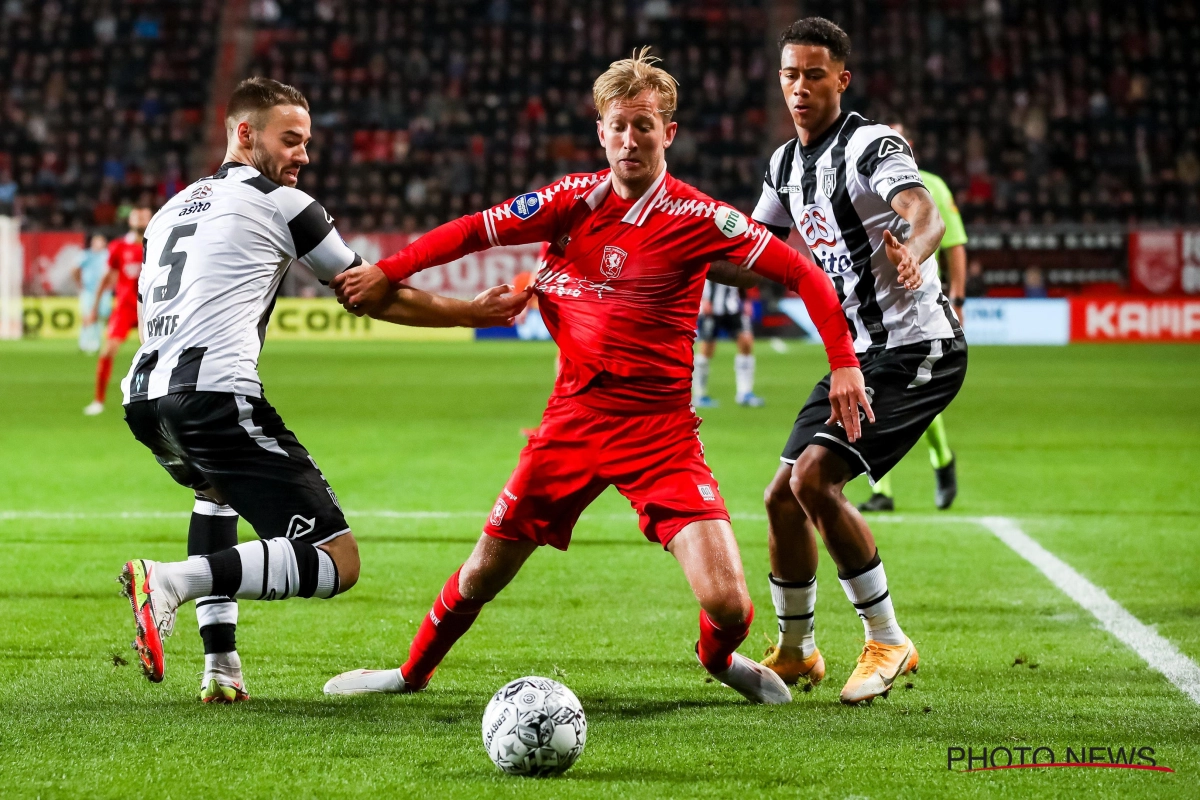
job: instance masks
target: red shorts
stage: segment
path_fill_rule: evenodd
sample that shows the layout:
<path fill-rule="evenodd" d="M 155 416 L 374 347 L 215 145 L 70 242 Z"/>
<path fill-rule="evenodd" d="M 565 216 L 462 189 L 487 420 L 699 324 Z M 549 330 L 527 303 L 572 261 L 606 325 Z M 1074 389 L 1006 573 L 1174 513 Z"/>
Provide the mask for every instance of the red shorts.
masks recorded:
<path fill-rule="evenodd" d="M 665 546 L 686 525 L 699 520 L 730 520 L 716 481 L 703 456 L 703 446 L 697 433 L 701 421 L 691 408 L 651 415 L 617 416 L 592 411 L 567 398 L 550 398 L 541 423 L 521 453 L 520 460 L 493 509 L 483 533 L 509 541 L 530 540 L 566 551 L 574 526 L 583 510 L 610 485 L 616 486 L 638 514 L 640 527 L 646 538 Z"/>
<path fill-rule="evenodd" d="M 136 328 L 138 323 L 136 306 L 125 303 L 115 303 L 110 317 L 106 335 L 108 339 L 116 340 L 121 342 L 125 340 L 131 330 Z"/>

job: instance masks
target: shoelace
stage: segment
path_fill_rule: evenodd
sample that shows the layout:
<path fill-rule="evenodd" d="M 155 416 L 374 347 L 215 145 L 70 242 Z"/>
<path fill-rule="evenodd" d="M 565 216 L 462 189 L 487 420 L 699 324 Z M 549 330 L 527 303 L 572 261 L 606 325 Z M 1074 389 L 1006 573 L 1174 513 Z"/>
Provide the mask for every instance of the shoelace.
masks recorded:
<path fill-rule="evenodd" d="M 863 651 L 855 671 L 872 672 L 884 665 L 889 654 L 885 646 L 873 641 L 867 641 L 864 646 Z"/>

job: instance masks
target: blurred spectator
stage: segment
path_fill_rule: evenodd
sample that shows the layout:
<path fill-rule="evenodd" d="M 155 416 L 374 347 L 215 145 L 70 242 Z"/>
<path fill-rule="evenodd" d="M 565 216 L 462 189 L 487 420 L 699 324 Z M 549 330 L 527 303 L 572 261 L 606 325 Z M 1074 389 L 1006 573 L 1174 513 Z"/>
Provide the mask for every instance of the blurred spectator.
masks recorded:
<path fill-rule="evenodd" d="M 1024 296 L 1027 298 L 1047 298 L 1047 292 L 1044 273 L 1038 266 L 1030 266 L 1024 272 L 1023 276 Z"/>
<path fill-rule="evenodd" d="M 14 214 L 18 189 L 18 184 L 13 180 L 11 172 L 8 168 L 0 168 L 0 215 L 5 215 L 10 216 Z"/>
<path fill-rule="evenodd" d="M 986 295 L 988 288 L 984 278 L 984 271 L 982 262 L 977 259 L 972 259 L 969 264 L 967 277 L 965 287 L 965 297 L 982 297 Z"/>

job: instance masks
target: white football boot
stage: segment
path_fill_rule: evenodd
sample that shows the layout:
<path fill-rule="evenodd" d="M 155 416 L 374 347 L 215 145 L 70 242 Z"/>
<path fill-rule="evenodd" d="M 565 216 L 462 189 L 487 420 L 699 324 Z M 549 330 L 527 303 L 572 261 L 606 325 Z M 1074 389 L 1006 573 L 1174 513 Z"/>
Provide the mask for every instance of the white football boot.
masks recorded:
<path fill-rule="evenodd" d="M 250 700 L 241 669 L 240 655 L 236 651 L 228 653 L 205 654 L 205 668 L 202 678 L 199 696 L 202 703 L 228 704 Z"/>
<path fill-rule="evenodd" d="M 769 668 L 735 652 L 728 668 L 722 672 L 713 674 L 713 677 L 741 694 L 752 703 L 761 704 L 786 704 L 792 701 L 791 692 L 781 677 Z"/>
<path fill-rule="evenodd" d="M 408 688 L 400 670 L 400 668 L 385 670 L 356 669 L 341 674 L 329 680 L 324 687 L 324 694 L 329 695 L 349 695 L 375 693 L 403 693 L 416 690 Z"/>
<path fill-rule="evenodd" d="M 103 403 L 94 400 L 83 409 L 83 414 L 87 416 L 95 416 L 101 414 L 104 409 Z"/>

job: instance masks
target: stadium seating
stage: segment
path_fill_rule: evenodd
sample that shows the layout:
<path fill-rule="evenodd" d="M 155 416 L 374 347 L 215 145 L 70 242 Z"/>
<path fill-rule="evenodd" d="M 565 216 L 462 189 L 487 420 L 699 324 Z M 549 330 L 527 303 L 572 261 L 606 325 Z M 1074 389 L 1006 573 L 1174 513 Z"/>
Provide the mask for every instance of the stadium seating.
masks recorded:
<path fill-rule="evenodd" d="M 652 42 L 681 82 L 680 137 L 669 154 L 672 171 L 717 197 L 748 209 L 755 203 L 765 156 L 774 145 L 767 123 L 774 66 L 767 20 L 788 18 L 771 1 L 583 3 L 564 0 L 419 0 L 383 4 L 362 0 L 256 0 L 248 3 L 253 45 L 246 71 L 296 84 L 310 96 L 314 112 L 314 162 L 304 182 L 351 231 L 420 230 L 576 170 L 591 170 L 603 161 L 595 143 L 590 87 L 592 76 L 639 44 Z M 855 42 L 848 105 L 880 121 L 902 120 L 915 130 L 918 158 L 951 183 L 968 223 L 1127 222 L 1200 221 L 1200 114 L 1192 101 L 1200 95 L 1200 11 L 1188 0 L 1133 4 L 1104 1 L 927 2 L 815 0 L 805 12 L 826 14 L 847 28 Z M 191 155 L 202 142 L 222 2 L 207 0 L 152 3 L 135 0 L 7 0 L 0 9 L 0 66 L 10 78 L 0 89 L 0 214 L 19 209 L 26 229 L 84 227 L 113 221 L 123 204 L 147 192 L 160 197 L 212 166 Z"/>
<path fill-rule="evenodd" d="M 862 0 L 853 4 L 826 2 L 806 3 L 809 13 L 825 13 L 846 27 L 853 40 L 854 98 L 868 115 L 880 120 L 902 120 L 918 130 L 917 154 L 923 166 L 941 174 L 954 189 L 967 223 L 1134 222 L 1200 221 L 1200 115 L 1194 101 L 1200 94 L 1200 7 L 1187 0 L 1145 3 L 1065 1 L 899 2 L 892 0 Z"/>
<path fill-rule="evenodd" d="M 629 55 L 637 44 L 655 41 L 665 62 L 681 82 L 680 135 L 668 157 L 673 172 L 718 197 L 745 206 L 753 204 L 760 184 L 768 55 L 764 46 L 765 17 L 760 3 L 645 3 L 634 13 L 626 5 L 570 2 L 441 2 L 421 0 L 384 8 L 369 0 L 336 3 L 305 0 L 275 0 L 259 6 L 255 55 L 250 71 L 298 85 L 313 103 L 319 192 L 324 203 L 355 230 L 424 228 L 467 211 L 474 211 L 572 171 L 592 171 L 605 162 L 596 141 L 590 82 L 612 61 Z"/>
<path fill-rule="evenodd" d="M 8 0 L 0 10 L 0 73 L 9 77 L 0 86 L 0 213 L 15 204 L 10 192 L 16 187 L 25 229 L 77 227 L 112 224 L 120 206 L 147 194 L 163 198 L 185 186 L 189 151 L 198 140 L 207 97 L 220 3 L 215 0 L 174 0 L 170 3 L 128 2 L 103 3 L 92 0 Z"/>

